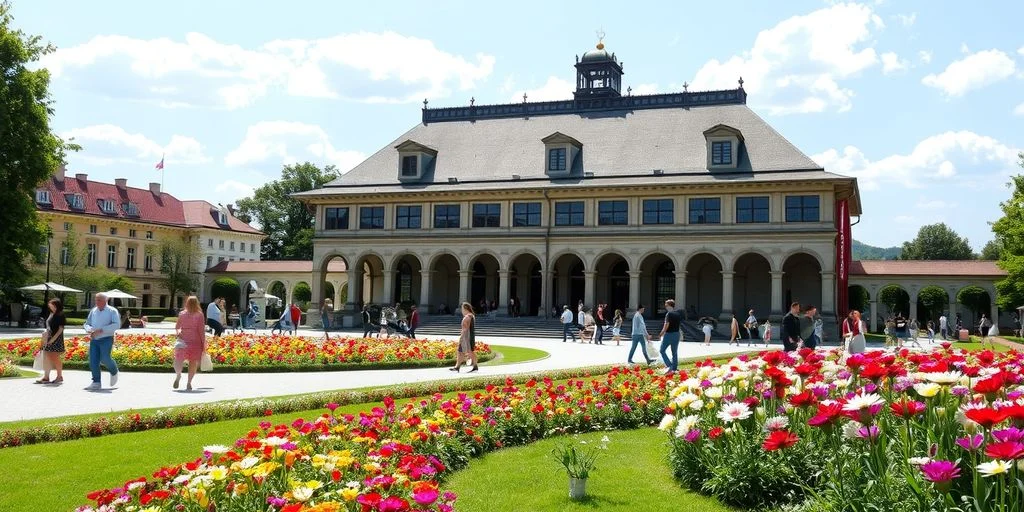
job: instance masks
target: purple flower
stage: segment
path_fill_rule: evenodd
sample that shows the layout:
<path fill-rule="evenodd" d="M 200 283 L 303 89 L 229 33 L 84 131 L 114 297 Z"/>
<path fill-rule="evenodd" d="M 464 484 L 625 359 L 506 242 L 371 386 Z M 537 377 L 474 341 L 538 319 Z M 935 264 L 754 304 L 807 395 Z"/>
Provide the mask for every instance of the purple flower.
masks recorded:
<path fill-rule="evenodd" d="M 943 460 L 934 460 L 923 464 L 920 468 L 926 480 L 933 482 L 937 490 L 944 492 L 948 492 L 951 487 L 952 481 L 960 475 L 960 469 L 954 462 Z"/>
<path fill-rule="evenodd" d="M 845 379 L 849 379 L 852 375 L 848 370 L 843 370 L 839 372 L 836 374 L 837 378 L 845 380 Z"/>
<path fill-rule="evenodd" d="M 709 380 L 704 379 L 706 380 L 701 381 L 700 386 L 703 388 L 709 388 L 713 386 L 713 383 Z"/>
<path fill-rule="evenodd" d="M 880 428 L 876 425 L 869 425 L 858 428 L 857 433 L 858 437 L 866 439 L 874 440 L 878 437 L 880 433 Z"/>
<path fill-rule="evenodd" d="M 630 405 L 623 402 L 622 407 L 623 412 L 627 413 L 631 412 L 632 409 Z"/>
<path fill-rule="evenodd" d="M 1008 400 L 1013 401 L 1022 396 L 1024 396 L 1024 391 L 1018 391 L 1017 390 L 1013 391 L 1007 392 L 1007 396 Z"/>
<path fill-rule="evenodd" d="M 970 389 L 964 386 L 955 386 L 950 390 L 954 396 L 961 397 L 966 396 L 970 394 Z"/>
<path fill-rule="evenodd" d="M 980 449 L 984 441 L 984 436 L 980 433 L 975 435 L 956 439 L 956 442 L 960 447 L 969 452 L 973 452 Z"/>
<path fill-rule="evenodd" d="M 1010 427 L 1002 430 L 994 430 L 990 433 L 1000 442 L 1021 442 L 1024 437 L 1024 431 L 1014 427 Z"/>
<path fill-rule="evenodd" d="M 283 507 L 288 502 L 284 498 L 272 496 L 268 496 L 266 500 L 268 504 L 276 508 Z"/>
<path fill-rule="evenodd" d="M 696 428 L 692 428 L 684 437 L 685 442 L 693 443 L 699 440 L 701 436 L 701 430 Z"/>
<path fill-rule="evenodd" d="M 449 491 L 446 491 L 442 496 L 442 501 L 449 503 L 454 501 L 456 500 L 456 496 L 453 492 Z"/>
<path fill-rule="evenodd" d="M 864 391 L 867 393 L 873 393 L 877 391 L 878 389 L 877 385 L 873 383 L 869 382 L 864 387 Z"/>

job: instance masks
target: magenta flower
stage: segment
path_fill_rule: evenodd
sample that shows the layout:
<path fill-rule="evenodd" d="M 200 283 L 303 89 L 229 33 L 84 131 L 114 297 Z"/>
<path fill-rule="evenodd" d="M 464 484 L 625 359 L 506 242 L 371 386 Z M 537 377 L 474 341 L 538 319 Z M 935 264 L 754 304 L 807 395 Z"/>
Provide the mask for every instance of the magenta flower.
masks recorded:
<path fill-rule="evenodd" d="M 276 508 L 283 507 L 288 502 L 284 498 L 272 496 L 268 496 L 266 500 L 268 504 Z"/>
<path fill-rule="evenodd" d="M 933 482 L 937 490 L 944 492 L 948 492 L 952 484 L 952 480 L 956 479 L 960 474 L 960 469 L 954 462 L 943 460 L 934 460 L 923 464 L 920 468 L 926 480 Z"/>
<path fill-rule="evenodd" d="M 956 439 L 956 442 L 960 447 L 969 452 L 973 452 L 979 450 L 983 444 L 984 440 L 984 436 L 980 433 L 975 435 Z"/>
<path fill-rule="evenodd" d="M 876 425 L 869 425 L 858 428 L 857 432 L 857 436 L 861 438 L 874 440 L 878 437 L 880 433 L 880 428 Z"/>
<path fill-rule="evenodd" d="M 389 496 L 380 502 L 379 507 L 380 512 L 397 512 L 409 510 L 409 504 L 405 499 L 395 496 Z"/>
<path fill-rule="evenodd" d="M 326 408 L 333 413 L 339 406 L 339 404 L 333 402 L 331 403 L 326 404 Z"/>
<path fill-rule="evenodd" d="M 1014 427 L 1009 427 L 1009 428 L 998 430 L 993 430 L 991 433 L 994 438 L 1001 442 L 1021 442 L 1024 438 L 1024 431 Z"/>
<path fill-rule="evenodd" d="M 623 412 L 627 413 L 631 412 L 632 409 L 630 405 L 623 402 L 622 407 Z"/>
<path fill-rule="evenodd" d="M 684 437 L 685 442 L 693 443 L 699 440 L 701 436 L 701 430 L 695 428 L 688 431 Z"/>
<path fill-rule="evenodd" d="M 413 493 L 413 500 L 419 505 L 425 507 L 431 505 L 439 499 L 439 491 L 435 489 L 425 489 L 420 491 Z"/>

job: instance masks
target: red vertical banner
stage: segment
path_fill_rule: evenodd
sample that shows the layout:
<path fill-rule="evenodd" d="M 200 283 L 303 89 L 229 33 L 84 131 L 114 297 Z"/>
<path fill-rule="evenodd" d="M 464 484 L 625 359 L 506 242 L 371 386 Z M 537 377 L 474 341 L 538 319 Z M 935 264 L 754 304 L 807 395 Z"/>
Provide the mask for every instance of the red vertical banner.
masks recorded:
<path fill-rule="evenodd" d="M 843 318 L 848 312 L 848 298 L 849 270 L 852 261 L 852 236 L 848 200 L 842 199 L 837 201 L 836 208 L 836 224 L 837 228 L 836 251 L 836 313 L 839 318 Z"/>

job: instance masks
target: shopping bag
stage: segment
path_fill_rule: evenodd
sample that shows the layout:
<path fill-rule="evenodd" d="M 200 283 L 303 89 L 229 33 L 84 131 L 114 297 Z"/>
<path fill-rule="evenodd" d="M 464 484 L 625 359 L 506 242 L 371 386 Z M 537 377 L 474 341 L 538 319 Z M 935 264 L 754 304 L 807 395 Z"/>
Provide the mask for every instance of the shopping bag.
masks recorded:
<path fill-rule="evenodd" d="M 45 371 L 46 361 L 45 356 L 43 350 L 39 350 L 36 355 L 34 359 L 33 365 L 32 367 L 34 370 Z"/>
<path fill-rule="evenodd" d="M 205 372 L 209 372 L 213 371 L 213 365 L 211 356 L 207 352 L 202 355 L 200 366 L 200 371 Z"/>
<path fill-rule="evenodd" d="M 646 342 L 646 346 L 649 357 L 653 358 L 657 358 L 656 357 L 658 353 L 656 348 L 654 344 L 651 340 L 647 340 Z"/>

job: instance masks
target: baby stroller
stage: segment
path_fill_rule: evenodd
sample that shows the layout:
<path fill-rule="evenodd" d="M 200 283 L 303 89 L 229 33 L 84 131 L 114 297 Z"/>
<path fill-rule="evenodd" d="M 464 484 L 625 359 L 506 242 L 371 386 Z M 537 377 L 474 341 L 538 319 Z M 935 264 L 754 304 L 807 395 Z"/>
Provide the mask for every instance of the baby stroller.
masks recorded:
<path fill-rule="evenodd" d="M 290 332 L 294 332 L 294 327 L 291 322 L 290 313 L 286 307 L 285 310 L 281 317 L 273 324 L 270 331 L 272 335 L 277 331 L 282 334 L 286 331 Z"/>
<path fill-rule="evenodd" d="M 391 307 L 384 307 L 381 311 L 381 334 L 389 338 L 396 333 L 406 337 L 410 337 L 408 326 L 404 321 L 399 321 L 397 311 Z"/>

